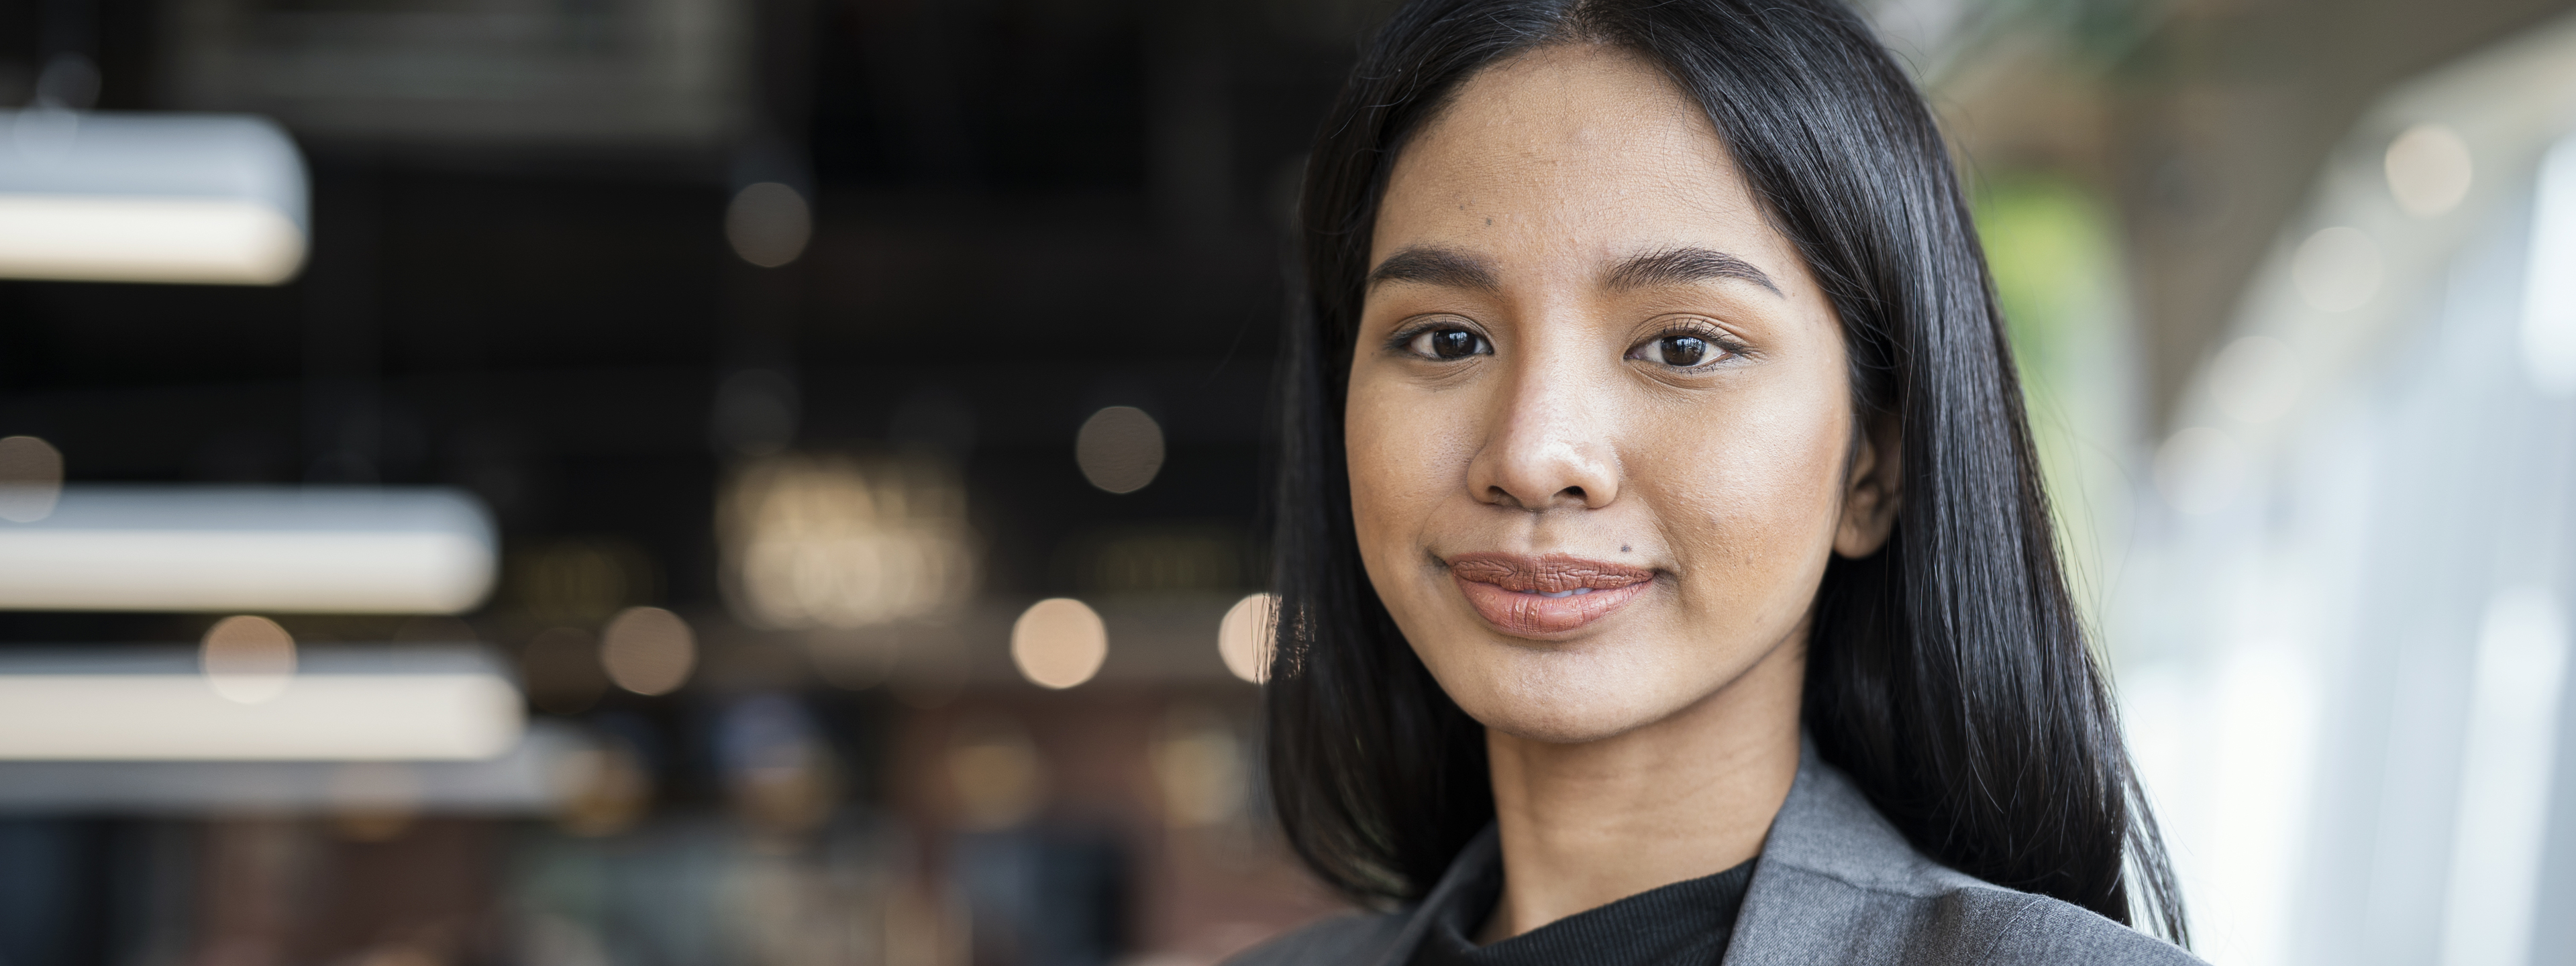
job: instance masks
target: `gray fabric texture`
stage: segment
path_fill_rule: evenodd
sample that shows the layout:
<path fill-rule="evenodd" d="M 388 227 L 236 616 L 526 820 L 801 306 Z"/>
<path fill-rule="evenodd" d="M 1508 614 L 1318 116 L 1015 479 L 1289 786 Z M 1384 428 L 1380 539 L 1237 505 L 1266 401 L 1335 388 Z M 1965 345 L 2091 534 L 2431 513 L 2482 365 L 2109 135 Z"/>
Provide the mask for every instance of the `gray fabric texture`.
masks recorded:
<path fill-rule="evenodd" d="M 2101 964 L 2105 966 L 2182 966 L 2201 962 L 2179 948 L 2066 902 L 1995 886 L 1941 865 L 1913 849 L 1839 770 L 1819 759 L 1810 743 L 1804 750 L 1798 775 L 1764 845 L 1724 962 L 1728 966 L 1809 966 L 1813 964 Z M 1307 926 L 1228 960 L 1229 966 L 1406 966 L 1429 924 L 1414 908 L 1381 915 L 1344 915 Z M 1490 830 L 1473 841 L 1425 902 L 1432 905 L 1464 886 L 1463 872 L 1498 846 Z"/>

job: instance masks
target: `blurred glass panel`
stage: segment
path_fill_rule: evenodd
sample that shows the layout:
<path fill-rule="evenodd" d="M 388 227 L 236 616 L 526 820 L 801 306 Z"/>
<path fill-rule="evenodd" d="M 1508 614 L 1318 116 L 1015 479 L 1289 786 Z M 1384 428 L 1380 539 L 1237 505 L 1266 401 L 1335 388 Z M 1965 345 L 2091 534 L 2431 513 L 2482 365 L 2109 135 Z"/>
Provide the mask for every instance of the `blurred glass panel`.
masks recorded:
<path fill-rule="evenodd" d="M 2140 767 L 2172 841 L 2202 954 L 2217 962 L 2520 964 L 2564 958 L 2576 942 L 2564 910 L 2576 896 L 2576 862 L 2565 848 L 2576 806 L 2566 767 L 2567 602 L 2576 597 L 2576 403 L 2555 387 L 2528 335 L 2573 271 L 2555 241 L 2576 218 L 2552 201 L 2576 189 L 2576 106 L 2576 20 L 2561 20 L 2398 90 L 2360 120 L 2259 268 L 2234 321 L 2185 390 L 2156 461 L 2157 491 L 2142 491 L 2137 558 L 2115 609 L 2122 685 Z"/>

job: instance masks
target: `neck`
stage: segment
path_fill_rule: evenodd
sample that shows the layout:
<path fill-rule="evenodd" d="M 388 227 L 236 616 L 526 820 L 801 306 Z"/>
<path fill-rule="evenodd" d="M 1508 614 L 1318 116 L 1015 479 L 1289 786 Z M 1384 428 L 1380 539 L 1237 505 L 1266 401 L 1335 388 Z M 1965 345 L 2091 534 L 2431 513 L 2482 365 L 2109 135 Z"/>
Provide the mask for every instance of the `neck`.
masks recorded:
<path fill-rule="evenodd" d="M 1724 871 L 1755 857 L 1795 777 L 1800 755 L 1799 706 L 1804 669 L 1803 633 L 1780 645 L 1731 683 L 1670 717 L 1614 737 L 1576 744 L 1541 743 L 1488 729 L 1488 749 L 1504 872 L 1504 891 L 1479 940 L 1491 943 L 1653 888 Z"/>

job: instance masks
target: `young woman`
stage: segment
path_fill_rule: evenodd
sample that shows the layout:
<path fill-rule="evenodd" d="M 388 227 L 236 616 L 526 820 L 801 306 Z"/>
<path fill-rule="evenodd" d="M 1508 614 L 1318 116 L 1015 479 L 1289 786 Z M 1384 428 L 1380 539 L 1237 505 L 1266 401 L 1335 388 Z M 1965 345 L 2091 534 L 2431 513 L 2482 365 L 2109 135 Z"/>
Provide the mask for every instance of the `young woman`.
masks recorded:
<path fill-rule="evenodd" d="M 1240 963 L 1458 963 L 2193 962 L 2181 949 L 2123 925 L 2139 916 L 2179 942 L 2179 902 L 2061 572 L 2001 322 L 1959 187 L 1924 102 L 1863 22 L 1832 0 L 1414 0 L 1375 39 L 1325 124 L 1309 165 L 1301 214 L 1309 312 L 1289 333 L 1278 539 L 1282 618 L 1268 698 L 1271 786 L 1288 839 L 1317 874 L 1360 902 L 1398 911 L 1325 922 L 1245 954 Z"/>

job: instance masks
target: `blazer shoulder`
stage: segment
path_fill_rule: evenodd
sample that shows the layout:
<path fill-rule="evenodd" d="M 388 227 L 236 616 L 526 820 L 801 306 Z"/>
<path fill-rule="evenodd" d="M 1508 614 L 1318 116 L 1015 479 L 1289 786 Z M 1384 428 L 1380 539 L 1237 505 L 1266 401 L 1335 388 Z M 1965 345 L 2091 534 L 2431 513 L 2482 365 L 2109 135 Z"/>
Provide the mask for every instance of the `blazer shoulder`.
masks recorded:
<path fill-rule="evenodd" d="M 1758 907 L 1750 900 L 1727 966 L 1785 966 L 1816 963 L 1899 963 L 1914 966 L 2058 966 L 2184 966 L 2201 962 L 2179 948 L 2077 906 L 2053 898 L 2015 891 L 1954 873 L 1918 877 L 1893 888 L 1880 884 L 1859 884 L 1806 870 L 1782 869 Z"/>
<path fill-rule="evenodd" d="M 1727 966 L 1788 966 L 1814 963 L 2007 964 L 2188 964 L 2199 962 L 2177 947 L 2070 903 L 1995 885 L 1937 862 L 1913 847 L 1847 776 L 1822 759 L 1806 741 L 1798 777 L 1772 828 L 1747 896 Z"/>
<path fill-rule="evenodd" d="M 2197 966 L 2204 962 L 2182 948 L 2078 906 L 2049 897 L 2029 896 L 2008 919 L 1986 961 L 2001 964 L 2097 964 L 2101 966 Z"/>
<path fill-rule="evenodd" d="M 1307 966 L 1313 964 L 1365 964 L 1379 957 L 1405 924 L 1403 915 L 1351 913 L 1326 918 L 1272 939 L 1225 960 L 1222 966 Z"/>

